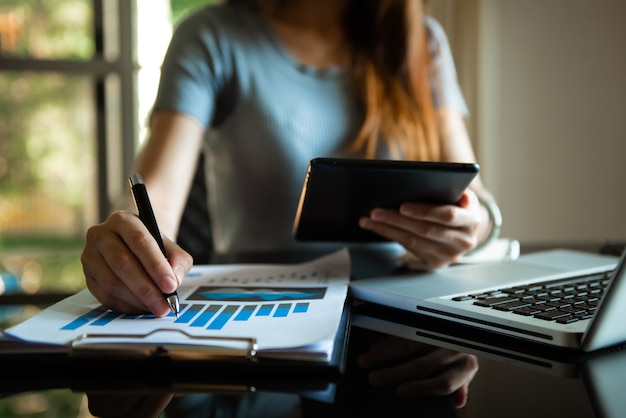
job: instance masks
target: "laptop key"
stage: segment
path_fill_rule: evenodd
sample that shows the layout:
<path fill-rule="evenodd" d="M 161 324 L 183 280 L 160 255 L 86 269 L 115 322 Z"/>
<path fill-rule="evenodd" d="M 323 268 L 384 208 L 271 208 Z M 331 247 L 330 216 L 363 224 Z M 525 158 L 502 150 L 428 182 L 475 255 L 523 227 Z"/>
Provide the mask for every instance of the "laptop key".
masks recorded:
<path fill-rule="evenodd" d="M 534 315 L 535 318 L 552 321 L 557 319 L 572 316 L 568 313 L 557 310 L 551 310 L 553 311 L 548 311 L 540 313 L 541 314 Z"/>
<path fill-rule="evenodd" d="M 513 313 L 525 316 L 533 316 L 537 314 L 542 312 L 542 310 L 541 310 L 536 307 L 531 306 L 529 307 L 525 307 L 517 309 L 514 310 Z"/>
<path fill-rule="evenodd" d="M 451 299 L 454 301 L 464 301 L 471 300 L 475 299 L 475 298 L 469 295 L 464 295 L 466 296 L 458 296 Z"/>
<path fill-rule="evenodd" d="M 580 320 L 578 317 L 572 316 L 567 316 L 569 317 L 565 317 L 559 318 L 556 320 L 556 322 L 562 324 L 570 324 L 576 322 Z"/>
<path fill-rule="evenodd" d="M 512 301 L 514 302 L 509 302 L 497 304 L 498 305 L 493 306 L 494 309 L 504 311 L 514 311 L 521 308 L 526 308 L 531 306 L 531 304 L 527 302 L 521 301 Z"/>
<path fill-rule="evenodd" d="M 482 300 L 478 300 L 474 302 L 474 305 L 482 306 L 486 307 L 490 307 L 503 303 L 509 302 L 513 302 L 519 300 L 519 298 L 510 296 L 502 296 L 500 297 L 490 298 Z"/>

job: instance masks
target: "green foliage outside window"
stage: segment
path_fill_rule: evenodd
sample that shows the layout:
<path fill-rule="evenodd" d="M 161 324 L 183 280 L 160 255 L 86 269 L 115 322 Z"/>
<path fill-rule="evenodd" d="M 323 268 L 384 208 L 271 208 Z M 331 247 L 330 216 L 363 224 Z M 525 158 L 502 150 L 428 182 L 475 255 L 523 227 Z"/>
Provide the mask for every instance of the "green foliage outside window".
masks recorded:
<path fill-rule="evenodd" d="M 91 58 L 94 54 L 92 4 L 91 0 L 1 0 L 0 5 L 0 55 L 19 57 L 58 59 L 72 59 L 83 60 Z"/>
<path fill-rule="evenodd" d="M 26 213 L 37 205 L 50 212 L 51 207 L 68 207 L 79 219 L 84 185 L 80 183 L 85 166 L 93 163 L 93 153 L 89 138 L 93 137 L 93 94 L 88 77 L 50 72 L 46 73 L 24 72 L 0 72 L 0 90 L 4 93 L 0 99 L 0 195 L 0 236 L 8 230 L 19 233 L 20 223 L 26 225 L 26 220 L 16 220 L 19 211 Z M 94 55 L 93 21 L 91 0 L 3 0 L 0 4 L 0 55 L 13 58 L 87 60 Z"/>
<path fill-rule="evenodd" d="M 172 11 L 172 18 L 173 24 L 177 24 L 184 17 L 189 13 L 198 8 L 208 4 L 217 3 L 221 0 L 170 0 L 170 3 Z"/>

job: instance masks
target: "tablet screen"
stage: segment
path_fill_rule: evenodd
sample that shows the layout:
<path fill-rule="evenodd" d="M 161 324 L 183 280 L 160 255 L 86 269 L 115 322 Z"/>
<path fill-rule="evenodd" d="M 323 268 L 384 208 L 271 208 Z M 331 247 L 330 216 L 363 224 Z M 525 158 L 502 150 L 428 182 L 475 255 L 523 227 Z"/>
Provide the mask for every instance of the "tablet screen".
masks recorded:
<path fill-rule="evenodd" d="M 373 208 L 398 208 L 402 203 L 409 202 L 439 203 L 448 204 L 457 202 L 464 191 L 478 173 L 479 165 L 471 163 L 427 162 L 337 158 L 317 158 L 310 161 L 307 171 L 293 227 L 294 238 L 301 241 L 354 242 L 367 242 L 386 241 L 386 239 L 369 231 L 361 229 L 358 225 L 359 218 L 368 215 Z"/>

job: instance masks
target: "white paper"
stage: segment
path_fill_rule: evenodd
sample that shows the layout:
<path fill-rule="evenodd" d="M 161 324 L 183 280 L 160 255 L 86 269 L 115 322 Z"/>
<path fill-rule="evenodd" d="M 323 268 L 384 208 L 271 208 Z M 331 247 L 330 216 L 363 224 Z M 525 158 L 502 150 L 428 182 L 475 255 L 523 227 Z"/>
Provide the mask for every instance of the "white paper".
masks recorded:
<path fill-rule="evenodd" d="M 262 264 L 206 265 L 194 266 L 178 289 L 181 308 L 178 319 L 173 314 L 157 319 L 152 315 L 125 315 L 103 309 L 97 300 L 86 289 L 55 304 L 23 322 L 6 330 L 7 334 L 29 342 L 69 345 L 80 338 L 115 335 L 118 342 L 136 343 L 137 335 L 157 335 L 159 330 L 179 330 L 174 338 L 170 332 L 161 343 L 206 344 L 209 336 L 221 337 L 256 338 L 257 356 L 319 361 L 329 361 L 347 294 L 350 270 L 349 252 L 343 249 L 305 264 Z M 189 341 L 180 335 L 190 335 Z"/>

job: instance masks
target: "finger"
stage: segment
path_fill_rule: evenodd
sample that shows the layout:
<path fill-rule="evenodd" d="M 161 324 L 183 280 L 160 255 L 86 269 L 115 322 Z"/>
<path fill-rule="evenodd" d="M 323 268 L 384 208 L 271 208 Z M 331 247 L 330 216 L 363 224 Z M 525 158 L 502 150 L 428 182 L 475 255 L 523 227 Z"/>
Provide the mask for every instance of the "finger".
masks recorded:
<path fill-rule="evenodd" d="M 119 278 L 112 274 L 108 267 L 98 269 L 98 275 L 99 279 L 93 274 L 89 268 L 83 268 L 86 280 L 86 285 L 89 290 L 104 307 L 118 312 L 132 314 L 149 311 L 148 307 L 144 305 L 141 301 L 134 297 Z M 119 288 L 119 290 L 107 291 L 100 285 L 99 280 L 104 282 L 106 288 L 110 289 Z"/>
<path fill-rule="evenodd" d="M 475 239 L 464 237 L 460 231 L 447 230 L 437 227 L 437 232 L 434 230 L 426 234 L 428 237 L 421 236 L 409 231 L 401 229 L 382 223 L 375 222 L 368 218 L 362 218 L 359 222 L 360 226 L 375 233 L 400 244 L 408 251 L 414 253 L 428 265 L 435 267 L 443 267 L 455 262 L 468 250 L 473 248 Z"/>
<path fill-rule="evenodd" d="M 476 194 L 474 191 L 468 189 L 464 192 L 459 200 L 456 204 L 460 207 L 465 208 L 466 208 L 470 207 L 473 203 L 474 202 L 478 202 Z"/>
<path fill-rule="evenodd" d="M 420 244 L 415 243 L 404 245 L 405 250 L 418 255 L 421 260 L 428 265 L 437 268 L 444 267 L 457 262 L 466 252 L 465 246 L 459 247 L 450 245 L 446 243 L 441 243 L 430 241 L 426 241 Z"/>
<path fill-rule="evenodd" d="M 474 221 L 473 217 L 468 211 L 466 207 L 462 207 L 458 205 L 427 205 L 416 203 L 403 203 L 397 212 L 386 209 L 374 209 L 374 211 L 381 211 L 373 215 L 386 218 L 388 223 L 402 222 L 406 224 L 413 220 L 421 221 L 427 223 L 441 225 L 450 228 L 465 228 Z M 460 202 L 464 201 L 463 197 Z"/>
<path fill-rule="evenodd" d="M 436 375 L 428 378 L 418 379 L 404 383 L 399 384 L 396 391 L 398 396 L 406 398 L 425 396 L 441 396 L 453 394 L 460 389 L 462 391 L 456 395 L 460 398 L 454 400 L 458 404 L 464 404 L 468 390 L 462 388 L 469 385 L 478 370 L 477 361 L 473 356 L 466 355 L 448 367 L 442 370 Z"/>
<path fill-rule="evenodd" d="M 178 286 L 178 280 L 168 260 L 161 250 L 157 242 L 145 226 L 135 215 L 128 221 L 123 230 L 118 231 L 123 240 L 139 262 L 142 268 L 162 292 L 169 293 L 174 292 Z M 118 266 L 122 269 L 127 268 L 132 269 L 134 274 L 137 267 L 134 262 L 123 263 Z M 131 277 L 123 275 L 119 277 Z"/>
<path fill-rule="evenodd" d="M 463 208 L 452 205 L 431 205 L 408 203 L 402 205 L 400 212 L 392 210 L 377 208 L 372 211 L 369 218 L 365 217 L 360 220 L 360 226 L 401 244 L 409 251 L 419 255 L 422 259 L 436 257 L 432 262 L 439 261 L 439 265 L 453 262 L 469 250 L 475 247 L 478 238 L 477 231 L 480 223 L 480 219 L 475 210 Z M 466 193 L 467 199 L 471 199 L 472 194 Z M 427 252 L 432 245 L 440 245 L 432 248 Z"/>
<path fill-rule="evenodd" d="M 92 285 L 88 285 L 88 289 L 105 308 L 124 314 L 136 314 L 148 312 L 150 310 L 146 307 L 138 307 L 132 304 L 127 303 L 121 299 L 114 299 L 108 294 L 94 281 Z"/>
<path fill-rule="evenodd" d="M 177 283 L 170 265 L 160 250 L 159 246 L 140 220 L 134 215 L 127 212 L 116 212 L 103 224 L 90 228 L 87 233 L 87 239 L 92 250 L 101 255 L 104 263 L 108 267 L 100 266 L 91 277 L 95 278 L 102 290 L 115 299 L 121 299 L 134 306 L 144 306 L 157 316 L 166 316 L 170 309 L 163 297 L 163 292 L 176 290 Z M 159 281 L 169 280 L 170 284 L 162 289 L 154 276 L 162 279 Z"/>
<path fill-rule="evenodd" d="M 464 362 L 469 355 L 445 349 L 434 349 L 424 354 L 414 357 L 410 360 L 392 367 L 383 368 L 373 371 L 370 375 L 370 382 L 377 386 L 392 384 L 418 379 L 429 378 L 433 376 L 437 376 L 443 370 L 447 369 L 450 365 L 459 363 L 468 367 Z"/>
<path fill-rule="evenodd" d="M 417 213 L 412 210 L 413 206 L 422 207 L 425 205 L 404 204 L 399 211 L 377 208 L 372 210 L 369 218 L 374 225 L 380 224 L 395 228 L 399 230 L 408 232 L 414 235 L 434 241 L 444 242 L 448 241 L 452 242 L 474 230 L 477 222 L 477 217 L 469 210 L 450 205 L 446 205 L 429 209 L 428 214 Z"/>
<path fill-rule="evenodd" d="M 432 346 L 418 342 L 396 337 L 390 337 L 372 344 L 366 353 L 361 354 L 358 359 L 358 363 L 360 367 L 371 368 L 398 362 L 421 354 L 433 349 Z"/>
<path fill-rule="evenodd" d="M 411 230 L 411 226 L 420 227 L 418 226 L 427 227 L 439 226 L 448 229 L 458 230 L 470 235 L 475 235 L 480 226 L 481 221 L 480 210 L 481 205 L 477 196 L 473 191 L 467 190 L 461 197 L 456 205 L 427 205 L 416 203 L 406 203 L 402 205 L 396 215 L 390 210 L 376 216 L 388 218 L 388 223 L 395 223 L 399 226 L 406 229 Z M 416 229 L 416 233 L 424 236 L 428 230 L 420 232 Z M 439 235 L 436 230 L 431 232 L 433 237 Z M 413 224 L 412 220 L 419 221 Z"/>
<path fill-rule="evenodd" d="M 451 395 L 457 408 L 463 408 L 467 403 L 467 402 L 469 395 L 469 383 L 467 383 L 463 385 Z"/>
<path fill-rule="evenodd" d="M 81 255 L 82 264 L 87 286 L 92 293 L 102 304 L 106 308 L 126 313 L 148 312 L 148 307 L 139 299 L 133 295 L 126 285 L 112 270 L 109 265 L 104 259 L 102 253 L 102 248 L 111 249 L 115 251 L 127 251 L 126 247 L 116 235 L 107 234 L 107 229 L 101 224 L 90 228 L 87 232 L 87 242 Z"/>

